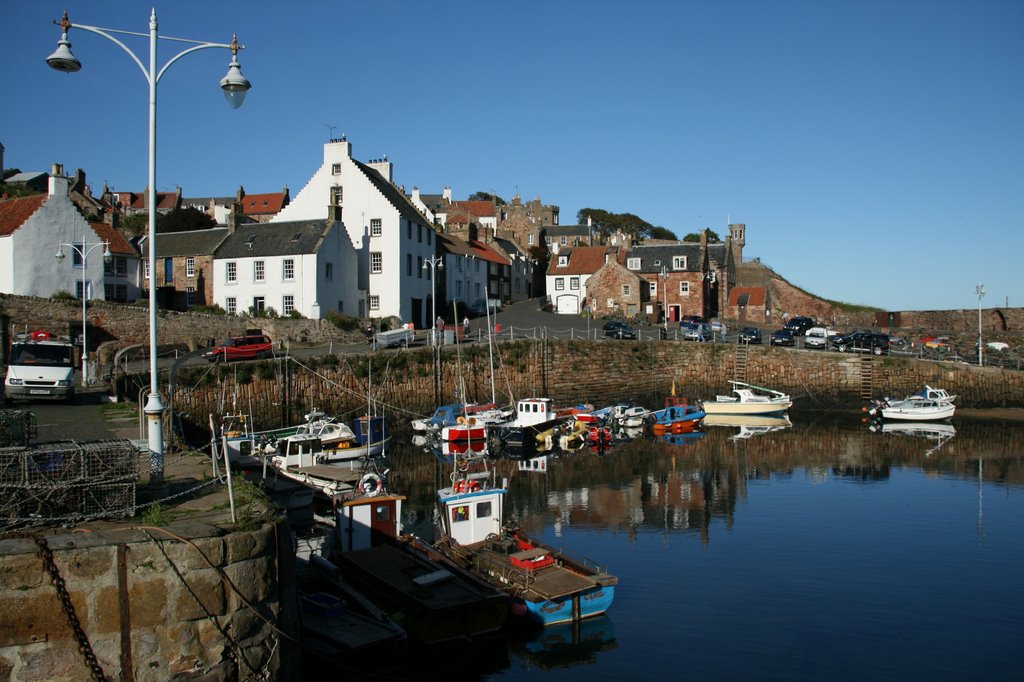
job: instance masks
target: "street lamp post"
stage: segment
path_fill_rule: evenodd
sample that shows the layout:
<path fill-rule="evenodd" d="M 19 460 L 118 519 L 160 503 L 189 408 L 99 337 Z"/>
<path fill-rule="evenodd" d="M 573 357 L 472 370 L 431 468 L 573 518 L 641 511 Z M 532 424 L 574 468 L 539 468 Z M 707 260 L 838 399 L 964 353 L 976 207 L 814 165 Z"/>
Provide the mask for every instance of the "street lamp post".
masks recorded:
<path fill-rule="evenodd" d="M 662 284 L 663 306 L 662 310 L 663 324 L 663 338 L 668 339 L 667 332 L 668 313 L 667 306 L 667 292 L 668 274 L 666 266 L 662 266 L 659 276 Z"/>
<path fill-rule="evenodd" d="M 436 285 L 436 276 L 437 270 L 443 270 L 443 258 L 440 256 L 436 256 L 425 259 L 422 268 L 431 271 L 431 289 L 432 293 L 431 297 L 432 309 L 432 345 L 437 346 Z"/>
<path fill-rule="evenodd" d="M 151 385 L 148 401 L 145 408 L 148 424 L 148 443 L 151 461 L 151 481 L 159 484 L 163 479 L 163 440 L 162 419 L 164 408 L 159 392 L 157 372 L 157 347 L 156 260 L 156 120 L 157 84 L 170 66 L 186 55 L 206 48 L 222 48 L 231 50 L 232 56 L 227 73 L 219 83 L 230 106 L 236 109 L 241 106 L 251 85 L 241 72 L 236 53 L 245 46 L 239 45 L 235 35 L 230 44 L 205 42 L 159 35 L 156 13 L 154 8 L 151 12 L 148 34 L 71 23 L 65 10 L 62 20 L 53 22 L 61 26 L 62 35 L 57 48 L 46 60 L 50 68 L 67 73 L 77 72 L 83 66 L 71 51 L 71 44 L 68 40 L 68 32 L 73 28 L 97 34 L 118 45 L 139 67 L 148 83 L 149 101 L 149 117 L 148 138 L 149 142 L 147 204 L 149 213 L 148 229 L 150 369 Z M 159 38 L 192 45 L 170 59 L 157 71 L 157 42 Z M 135 53 L 113 34 L 149 37 L 149 63 L 147 67 Z"/>
<path fill-rule="evenodd" d="M 68 247 L 82 259 L 82 290 L 81 294 L 82 304 L 82 387 L 85 388 L 88 384 L 87 324 L 87 313 L 86 309 L 89 287 L 87 264 L 87 257 L 90 252 L 99 246 L 104 246 L 103 257 L 105 263 L 110 263 L 112 256 L 109 247 L 109 241 L 88 243 L 84 239 L 80 244 L 59 242 L 55 258 L 61 262 L 65 257 L 63 247 Z"/>
<path fill-rule="evenodd" d="M 982 299 L 985 294 L 984 285 L 980 283 L 976 286 L 976 293 L 978 297 L 978 363 L 979 367 L 983 366 L 982 332 Z"/>

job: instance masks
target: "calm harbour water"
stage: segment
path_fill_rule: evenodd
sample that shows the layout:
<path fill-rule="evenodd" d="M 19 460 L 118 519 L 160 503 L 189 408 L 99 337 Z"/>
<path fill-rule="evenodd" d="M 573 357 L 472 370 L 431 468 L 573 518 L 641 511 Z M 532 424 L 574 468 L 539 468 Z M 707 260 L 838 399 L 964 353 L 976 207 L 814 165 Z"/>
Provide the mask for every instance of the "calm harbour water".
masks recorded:
<path fill-rule="evenodd" d="M 543 471 L 519 469 L 514 461 L 498 460 L 499 471 L 510 479 L 508 507 L 529 533 L 574 555 L 594 559 L 620 578 L 610 615 L 573 627 L 548 628 L 538 637 L 518 638 L 480 655 L 487 680 L 725 679 L 745 680 L 1011 680 L 1024 674 L 1024 425 L 954 421 L 956 433 L 931 436 L 873 432 L 857 419 L 793 415 L 791 428 L 750 435 L 735 427 L 712 427 L 680 444 L 644 440 L 616 445 L 601 457 L 587 450 L 551 458 Z M 428 452 L 409 446 L 392 447 L 393 484 L 409 492 L 406 529 L 429 537 L 434 487 L 450 468 Z"/>

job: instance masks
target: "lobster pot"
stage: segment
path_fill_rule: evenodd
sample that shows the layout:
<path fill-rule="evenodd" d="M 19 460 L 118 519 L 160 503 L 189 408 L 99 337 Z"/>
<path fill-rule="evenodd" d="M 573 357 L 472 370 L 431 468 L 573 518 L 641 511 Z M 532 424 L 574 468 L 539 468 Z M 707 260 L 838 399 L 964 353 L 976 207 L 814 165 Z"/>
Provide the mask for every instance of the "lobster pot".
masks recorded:
<path fill-rule="evenodd" d="M 36 419 L 34 413 L 26 410 L 0 410 L 0 448 L 26 446 L 30 444 L 37 435 Z"/>
<path fill-rule="evenodd" d="M 380 443 L 386 436 L 385 421 L 383 416 L 368 417 L 364 415 L 360 417 L 355 421 L 353 430 L 356 436 L 356 443 L 363 446 L 369 442 Z"/>

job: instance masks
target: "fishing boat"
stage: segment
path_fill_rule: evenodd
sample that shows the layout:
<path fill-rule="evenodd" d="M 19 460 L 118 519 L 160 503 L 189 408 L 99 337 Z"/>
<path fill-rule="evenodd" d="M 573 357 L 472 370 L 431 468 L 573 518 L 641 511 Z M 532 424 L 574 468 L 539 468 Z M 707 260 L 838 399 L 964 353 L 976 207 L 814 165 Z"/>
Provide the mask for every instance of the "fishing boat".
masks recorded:
<path fill-rule="evenodd" d="M 388 468 L 382 468 L 378 457 L 368 457 L 364 459 L 350 459 L 329 463 L 321 459 L 322 443 L 318 438 L 291 436 L 279 442 L 284 446 L 263 455 L 263 479 L 284 478 L 306 486 L 333 503 L 359 496 L 374 497 L 386 493 Z"/>
<path fill-rule="evenodd" d="M 699 401 L 692 404 L 685 399 L 676 397 L 674 384 L 672 394 L 665 399 L 665 407 L 652 413 L 653 420 L 652 427 L 653 433 L 657 436 L 686 433 L 694 431 L 700 426 L 705 416 L 705 411 Z"/>
<path fill-rule="evenodd" d="M 916 422 L 945 420 L 950 418 L 954 415 L 955 409 L 954 401 L 956 397 L 941 389 L 936 389 L 926 385 L 923 389 L 901 400 L 895 400 L 887 397 L 874 403 L 867 411 L 870 415 L 884 419 Z"/>
<path fill-rule="evenodd" d="M 581 621 L 605 613 L 612 604 L 617 578 L 591 562 L 573 559 L 555 549 L 529 537 L 513 524 L 504 524 L 504 504 L 507 487 L 495 485 L 489 470 L 461 471 L 457 465 L 453 470 L 450 487 L 438 490 L 438 539 L 435 545 L 451 562 L 473 573 L 512 596 L 512 614 L 528 623 L 544 625 Z"/>
<path fill-rule="evenodd" d="M 335 511 L 335 527 L 329 551 L 331 560 L 345 580 L 401 623 L 408 634 L 419 643 L 429 645 L 470 641 L 493 635 L 505 627 L 511 598 L 503 591 L 495 588 L 471 573 L 447 561 L 445 556 L 418 538 L 401 533 L 402 495 L 385 495 L 372 498 L 364 497 L 342 503 Z"/>
<path fill-rule="evenodd" d="M 730 381 L 734 395 L 717 395 L 713 401 L 703 401 L 704 411 L 709 415 L 737 414 L 754 415 L 775 414 L 787 411 L 792 405 L 792 400 L 788 394 L 738 381 Z"/>
<path fill-rule="evenodd" d="M 295 433 L 276 440 L 260 438 L 257 442 L 265 442 L 264 450 L 267 454 L 287 457 L 288 451 L 295 442 L 304 444 L 311 439 L 319 441 L 320 446 L 315 457 L 315 464 L 330 464 L 381 455 L 390 437 L 387 433 L 385 421 L 382 416 L 370 417 L 363 415 L 353 421 L 353 427 L 322 415 L 316 418 L 316 413 L 306 414 L 307 421 L 296 429 Z"/>

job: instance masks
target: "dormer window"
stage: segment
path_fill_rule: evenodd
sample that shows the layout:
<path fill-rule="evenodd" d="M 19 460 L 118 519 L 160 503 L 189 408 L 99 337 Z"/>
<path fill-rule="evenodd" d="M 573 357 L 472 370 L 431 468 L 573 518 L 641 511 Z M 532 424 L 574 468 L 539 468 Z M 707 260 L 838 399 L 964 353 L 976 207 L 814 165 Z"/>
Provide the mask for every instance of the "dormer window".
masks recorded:
<path fill-rule="evenodd" d="M 560 255 L 558 258 L 558 266 L 560 267 L 564 267 L 568 265 L 568 256 L 566 255 Z"/>
<path fill-rule="evenodd" d="M 632 257 L 627 259 L 627 269 L 635 271 L 640 270 L 641 266 L 641 259 L 639 258 Z"/>
<path fill-rule="evenodd" d="M 674 256 L 672 263 L 673 270 L 687 270 L 687 256 Z"/>

